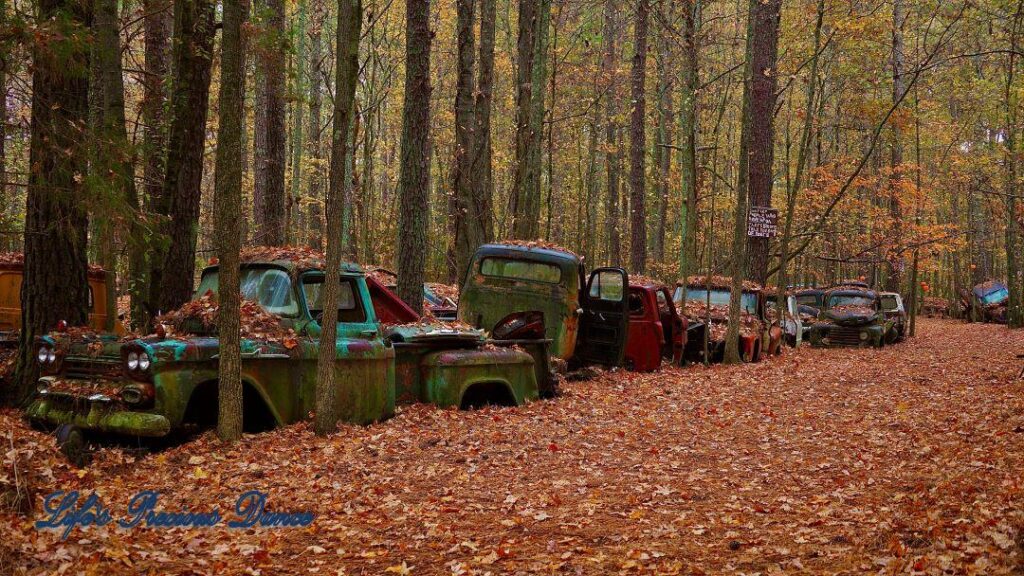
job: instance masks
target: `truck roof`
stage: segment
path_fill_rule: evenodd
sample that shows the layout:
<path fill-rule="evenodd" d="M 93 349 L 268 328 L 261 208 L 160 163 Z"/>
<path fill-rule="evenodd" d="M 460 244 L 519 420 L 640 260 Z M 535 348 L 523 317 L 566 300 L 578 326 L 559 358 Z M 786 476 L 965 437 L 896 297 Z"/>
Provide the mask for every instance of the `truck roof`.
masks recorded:
<path fill-rule="evenodd" d="M 569 251 L 556 246 L 538 243 L 493 243 L 483 245 L 476 250 L 476 257 L 481 258 L 489 256 L 516 259 L 527 259 L 564 265 L 570 263 L 575 266 L 580 262 L 580 257 Z"/>

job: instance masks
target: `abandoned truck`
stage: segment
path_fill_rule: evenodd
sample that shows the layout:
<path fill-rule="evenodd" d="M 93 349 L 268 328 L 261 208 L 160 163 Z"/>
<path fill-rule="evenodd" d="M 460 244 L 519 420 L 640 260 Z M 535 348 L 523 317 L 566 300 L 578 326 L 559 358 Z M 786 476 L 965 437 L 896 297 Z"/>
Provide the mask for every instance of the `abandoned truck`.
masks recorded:
<path fill-rule="evenodd" d="M 724 357 L 731 293 L 731 278 L 716 276 L 709 277 L 694 276 L 677 283 L 674 299 L 678 307 L 684 310 L 689 324 L 684 357 L 688 362 L 720 362 Z M 776 354 L 780 352 L 783 332 L 778 323 L 769 321 L 766 314 L 766 299 L 762 288 L 754 282 L 744 281 L 740 302 L 740 357 L 746 362 L 758 362 L 767 354 Z M 707 355 L 705 355 L 705 336 L 707 340 Z"/>
<path fill-rule="evenodd" d="M 685 320 L 678 314 L 667 287 L 654 280 L 629 276 L 622 268 L 598 268 L 588 276 L 582 259 L 570 251 L 554 246 L 534 242 L 491 244 L 480 247 L 472 260 L 459 300 L 459 320 L 488 331 L 498 324 L 509 324 L 514 318 L 520 325 L 529 326 L 553 341 L 553 355 L 565 361 L 572 368 L 590 364 L 625 367 L 630 370 L 647 372 L 658 369 L 664 359 L 676 362 L 681 360 L 686 331 Z"/>
<path fill-rule="evenodd" d="M 893 322 L 887 318 L 882 308 L 881 298 L 877 292 L 860 286 L 837 286 L 826 291 L 824 295 L 824 308 L 819 315 L 817 322 L 811 327 L 810 340 L 813 347 L 882 347 L 891 333 Z"/>
<path fill-rule="evenodd" d="M 965 317 L 970 322 L 977 322 L 1007 324 L 1007 313 L 1009 297 L 1008 287 L 1003 282 L 996 280 L 990 280 L 974 286 L 970 293 L 961 298 L 961 304 Z"/>
<path fill-rule="evenodd" d="M 581 257 L 563 249 L 538 243 L 483 244 L 476 252 L 470 263 L 458 302 L 458 320 L 497 335 L 501 325 L 523 324 L 541 330 L 552 343 L 551 354 L 573 366 L 592 364 L 620 367 L 624 361 L 629 318 L 628 305 L 628 275 L 622 268 L 597 268 L 587 277 Z"/>
<path fill-rule="evenodd" d="M 904 341 L 907 335 L 909 320 L 908 314 L 900 294 L 895 292 L 881 292 L 879 295 L 882 310 L 889 322 L 889 329 L 886 335 L 886 343 L 892 344 Z"/>
<path fill-rule="evenodd" d="M 125 342 L 112 335 L 71 338 L 58 333 L 39 339 L 37 353 L 42 373 L 35 398 L 25 414 L 34 424 L 59 427 L 58 440 L 67 451 L 82 447 L 86 432 L 103 432 L 135 437 L 160 437 L 179 430 L 213 425 L 217 419 L 217 343 L 215 323 L 200 316 L 184 316 L 174 335 L 161 326 L 154 335 Z M 396 401 L 429 401 L 443 407 L 491 403 L 517 405 L 538 398 L 547 374 L 544 343 L 532 347 L 535 357 L 514 342 L 488 343 L 480 331 L 421 324 L 386 327 L 378 322 L 365 275 L 355 265 L 343 265 L 337 342 L 337 408 L 342 420 L 356 424 L 378 421 L 392 416 Z M 281 256 L 272 259 L 246 258 L 241 269 L 243 312 L 247 306 L 267 315 L 245 333 L 242 342 L 243 423 L 246 430 L 257 431 L 307 418 L 314 407 L 315 378 L 320 334 L 320 295 L 325 276 L 322 260 Z M 191 306 L 201 312 L 214 309 L 218 283 L 217 265 L 205 269 Z"/>

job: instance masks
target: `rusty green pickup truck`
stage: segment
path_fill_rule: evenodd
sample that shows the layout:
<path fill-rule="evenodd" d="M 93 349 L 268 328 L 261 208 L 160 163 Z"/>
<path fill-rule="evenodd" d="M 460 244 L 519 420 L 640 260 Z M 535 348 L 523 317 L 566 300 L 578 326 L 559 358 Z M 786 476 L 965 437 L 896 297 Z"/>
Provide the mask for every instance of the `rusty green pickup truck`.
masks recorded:
<path fill-rule="evenodd" d="M 343 266 L 336 354 L 337 409 L 345 422 L 365 424 L 392 416 L 396 402 L 430 402 L 442 407 L 472 407 L 486 404 L 521 405 L 550 391 L 546 340 L 490 340 L 481 331 L 416 322 L 387 326 L 378 321 L 375 306 L 402 307 L 400 299 L 372 281 L 354 264 Z M 25 414 L 33 424 L 58 428 L 58 443 L 82 444 L 86 434 L 103 433 L 133 437 L 160 437 L 191 427 L 214 426 L 217 414 L 218 341 L 215 327 L 198 324 L 173 337 L 161 329 L 147 337 L 127 341 L 114 336 L 91 335 L 72 338 L 55 334 L 38 339 L 36 353 L 42 369 L 36 396 Z M 313 409 L 320 332 L 320 295 L 325 276 L 321 262 L 283 258 L 274 260 L 244 259 L 241 271 L 242 296 L 278 319 L 293 337 L 278 341 L 245 335 L 242 342 L 243 422 L 246 431 L 258 431 L 307 418 Z M 205 268 L 195 298 L 211 298 L 218 290 L 218 267 Z M 400 319 L 413 320 L 408 307 Z"/>

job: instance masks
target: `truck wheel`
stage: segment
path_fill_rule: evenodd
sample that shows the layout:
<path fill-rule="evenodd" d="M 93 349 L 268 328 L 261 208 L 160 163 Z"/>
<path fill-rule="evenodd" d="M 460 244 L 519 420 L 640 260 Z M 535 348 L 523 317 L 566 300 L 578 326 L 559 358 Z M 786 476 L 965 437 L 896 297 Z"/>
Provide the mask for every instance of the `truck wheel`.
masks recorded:
<path fill-rule="evenodd" d="M 74 466 L 79 467 L 87 465 L 91 460 L 91 455 L 83 431 L 78 427 L 68 424 L 62 424 L 56 431 L 56 441 L 59 448 L 65 456 Z"/>

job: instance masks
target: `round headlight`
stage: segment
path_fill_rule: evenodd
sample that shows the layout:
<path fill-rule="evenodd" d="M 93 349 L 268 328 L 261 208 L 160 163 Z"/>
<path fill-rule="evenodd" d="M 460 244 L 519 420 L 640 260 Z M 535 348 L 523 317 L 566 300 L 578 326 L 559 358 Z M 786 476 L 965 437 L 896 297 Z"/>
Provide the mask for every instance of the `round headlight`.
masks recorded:
<path fill-rule="evenodd" d="M 859 335 L 860 339 L 860 340 L 865 341 L 868 339 L 868 333 L 865 331 L 861 331 Z"/>
<path fill-rule="evenodd" d="M 148 370 L 151 364 L 151 360 L 149 354 L 144 352 L 138 355 L 138 366 L 139 370 L 144 371 Z"/>
<path fill-rule="evenodd" d="M 47 381 L 40 380 L 37 384 L 37 391 L 40 395 L 45 394 L 48 392 L 49 385 Z"/>
<path fill-rule="evenodd" d="M 49 352 L 48 348 L 44 347 L 40 347 L 37 354 L 37 358 L 40 363 L 45 364 L 49 357 L 50 352 Z"/>
<path fill-rule="evenodd" d="M 132 404 L 136 404 L 141 402 L 143 397 L 141 390 L 133 387 L 125 387 L 121 392 L 121 398 L 127 403 Z"/>
<path fill-rule="evenodd" d="M 139 355 L 134 352 L 130 352 L 127 357 L 127 366 L 129 370 L 136 370 L 139 366 Z"/>
<path fill-rule="evenodd" d="M 47 362 L 49 363 L 53 363 L 56 361 L 56 357 L 55 350 L 51 349 L 48 349 L 47 356 Z"/>

